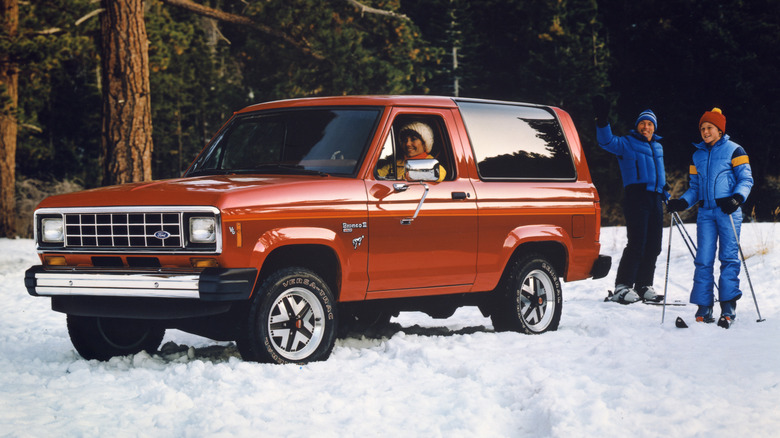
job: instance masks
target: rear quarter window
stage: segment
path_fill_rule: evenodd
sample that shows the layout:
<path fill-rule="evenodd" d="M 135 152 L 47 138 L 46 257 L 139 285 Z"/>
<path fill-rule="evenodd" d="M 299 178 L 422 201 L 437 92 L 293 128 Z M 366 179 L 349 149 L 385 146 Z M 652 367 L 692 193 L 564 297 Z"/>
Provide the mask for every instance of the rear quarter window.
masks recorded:
<path fill-rule="evenodd" d="M 550 109 L 518 105 L 462 101 L 458 101 L 459 108 L 466 126 L 477 163 L 480 178 L 487 180 L 493 179 L 576 180 L 576 172 L 570 149 L 557 119 Z"/>

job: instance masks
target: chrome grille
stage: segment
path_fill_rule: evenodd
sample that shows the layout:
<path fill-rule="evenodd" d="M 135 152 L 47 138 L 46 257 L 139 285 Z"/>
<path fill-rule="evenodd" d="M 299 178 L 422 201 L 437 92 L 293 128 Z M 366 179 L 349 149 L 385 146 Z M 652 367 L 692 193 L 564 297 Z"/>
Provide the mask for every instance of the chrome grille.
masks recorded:
<path fill-rule="evenodd" d="M 65 213 L 65 246 L 72 248 L 166 248 L 175 249 L 184 247 L 182 216 L 180 212 L 137 212 L 129 213 L 100 212 L 96 213 Z"/>

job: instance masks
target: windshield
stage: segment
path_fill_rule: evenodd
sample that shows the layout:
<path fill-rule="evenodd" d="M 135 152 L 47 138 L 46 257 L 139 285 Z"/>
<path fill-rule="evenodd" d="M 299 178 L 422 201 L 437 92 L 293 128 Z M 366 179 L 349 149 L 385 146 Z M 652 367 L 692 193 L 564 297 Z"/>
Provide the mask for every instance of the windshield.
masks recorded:
<path fill-rule="evenodd" d="M 253 173 L 354 175 L 375 130 L 382 108 L 363 108 L 310 108 L 258 113 L 240 116 L 234 120 L 198 158 L 188 172 L 187 176 L 210 174 Z"/>

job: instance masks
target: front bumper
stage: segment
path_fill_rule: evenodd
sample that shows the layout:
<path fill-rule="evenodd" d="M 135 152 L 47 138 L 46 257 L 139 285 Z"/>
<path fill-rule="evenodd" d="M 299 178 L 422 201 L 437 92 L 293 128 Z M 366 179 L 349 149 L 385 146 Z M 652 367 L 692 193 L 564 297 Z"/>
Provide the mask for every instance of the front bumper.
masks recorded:
<path fill-rule="evenodd" d="M 25 276 L 25 285 L 30 295 L 37 296 L 67 296 L 192 299 L 204 301 L 235 301 L 246 300 L 250 298 L 257 276 L 257 269 L 251 268 L 228 269 L 224 268 L 206 268 L 199 272 L 189 272 L 158 270 L 121 271 L 68 269 L 47 270 L 40 264 L 27 270 Z"/>

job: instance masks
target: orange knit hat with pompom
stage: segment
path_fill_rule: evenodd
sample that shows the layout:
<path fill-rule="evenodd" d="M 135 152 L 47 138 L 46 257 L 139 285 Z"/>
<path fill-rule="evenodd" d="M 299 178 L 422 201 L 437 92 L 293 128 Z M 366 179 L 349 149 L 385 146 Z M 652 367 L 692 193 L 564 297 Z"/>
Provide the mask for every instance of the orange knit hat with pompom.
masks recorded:
<path fill-rule="evenodd" d="M 722 113 L 721 109 L 716 107 L 710 111 L 706 111 L 701 118 L 699 122 L 700 127 L 704 122 L 708 122 L 716 126 L 721 132 L 725 132 L 726 122 L 726 118 Z"/>

